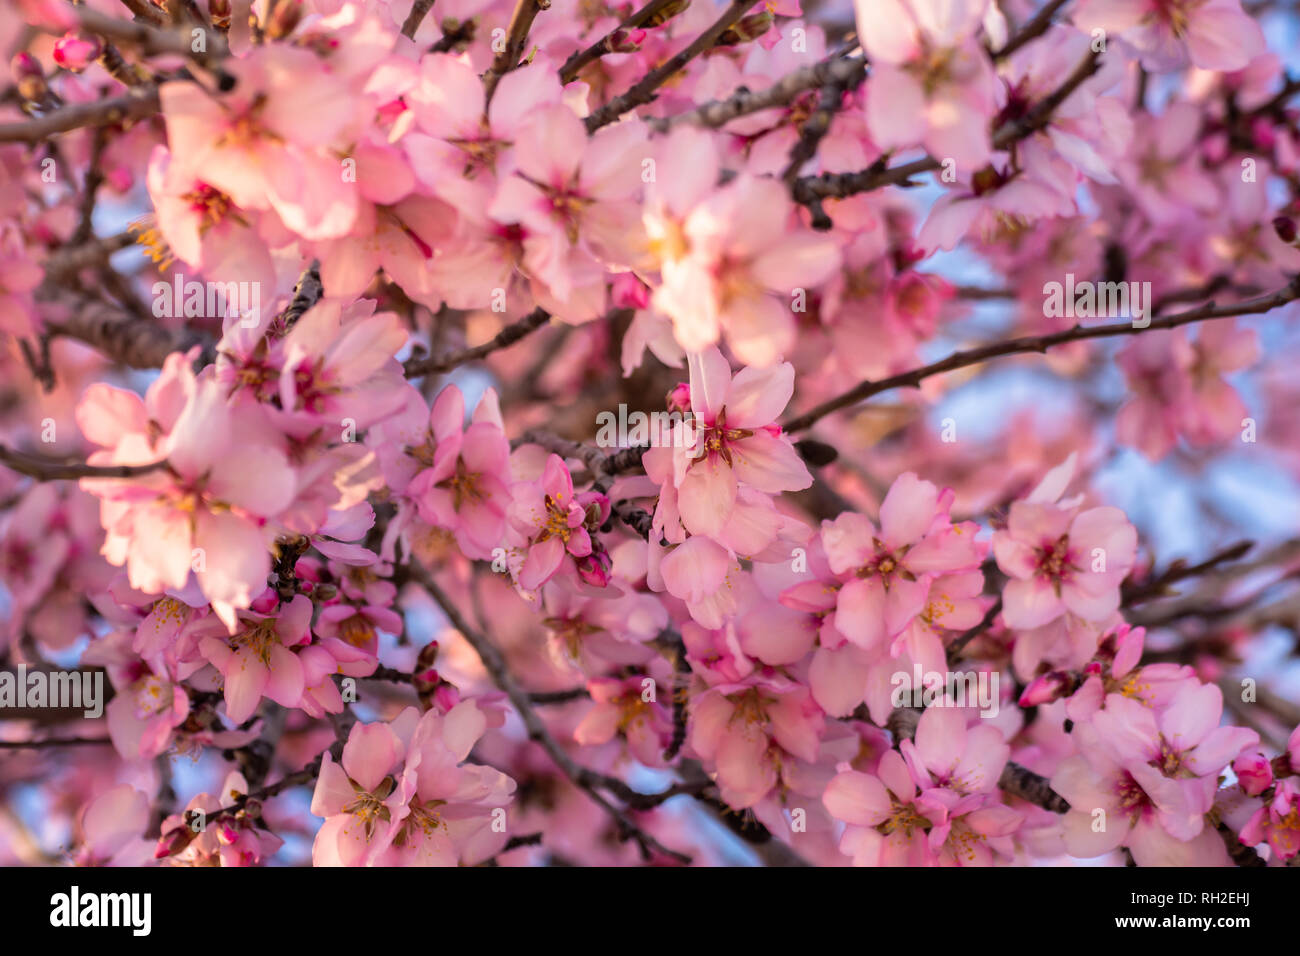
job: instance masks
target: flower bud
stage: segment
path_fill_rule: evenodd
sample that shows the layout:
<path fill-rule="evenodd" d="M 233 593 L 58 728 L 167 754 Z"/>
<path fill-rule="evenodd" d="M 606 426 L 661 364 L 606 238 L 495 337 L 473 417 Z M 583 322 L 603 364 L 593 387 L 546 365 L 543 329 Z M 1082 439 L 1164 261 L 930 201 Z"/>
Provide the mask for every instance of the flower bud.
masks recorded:
<path fill-rule="evenodd" d="M 661 8 L 645 21 L 647 27 L 656 27 L 662 25 L 685 10 L 690 6 L 691 0 L 674 0 Z"/>
<path fill-rule="evenodd" d="M 644 309 L 649 304 L 650 296 L 650 288 L 631 272 L 624 272 L 614 277 L 611 284 L 611 302 L 617 308 Z"/>
<path fill-rule="evenodd" d="M 214 26 L 220 29 L 228 29 L 231 23 L 232 15 L 232 8 L 230 0 L 209 0 L 208 7 L 210 18 Z"/>
<path fill-rule="evenodd" d="M 290 35 L 298 25 L 303 15 L 302 0 L 279 0 L 268 17 L 265 29 L 266 35 L 272 39 L 281 39 Z"/>
<path fill-rule="evenodd" d="M 434 692 L 432 703 L 441 713 L 447 713 L 460 702 L 460 695 L 458 690 L 453 684 L 442 682 Z"/>
<path fill-rule="evenodd" d="M 48 92 L 43 68 L 37 59 L 27 52 L 22 52 L 15 55 L 11 61 L 11 72 L 21 97 L 28 102 L 41 102 Z"/>
<path fill-rule="evenodd" d="M 421 672 L 432 669 L 436 662 L 439 649 L 439 645 L 437 641 L 432 641 L 420 650 L 414 670 L 418 674 Z"/>
<path fill-rule="evenodd" d="M 1033 680 L 1021 695 L 1018 702 L 1020 707 L 1030 707 L 1050 703 L 1071 692 L 1074 684 L 1074 677 L 1066 671 L 1051 671 Z"/>
<path fill-rule="evenodd" d="M 1278 216 L 1273 219 L 1273 226 L 1278 237 L 1284 242 L 1290 244 L 1295 244 L 1297 240 L 1297 226 L 1295 220 L 1287 216 Z"/>
<path fill-rule="evenodd" d="M 666 396 L 667 409 L 671 412 L 677 412 L 683 415 L 691 411 L 691 401 L 690 386 L 688 382 L 680 382 Z"/>
<path fill-rule="evenodd" d="M 631 53 L 639 50 L 647 34 L 647 30 L 641 29 L 631 30 L 620 28 L 612 32 L 606 39 L 604 44 L 608 53 Z"/>
<path fill-rule="evenodd" d="M 1251 796 L 1258 796 L 1273 783 L 1272 763 L 1261 753 L 1257 751 L 1243 753 L 1233 762 L 1232 767 L 1244 792 Z"/>
<path fill-rule="evenodd" d="M 69 32 L 56 41 L 53 50 L 53 59 L 62 67 L 73 72 L 80 72 L 99 58 L 102 52 L 102 44 L 96 36 Z"/>
<path fill-rule="evenodd" d="M 716 42 L 716 46 L 730 46 L 752 41 L 767 32 L 771 27 L 774 21 L 774 14 L 767 10 L 744 17 L 720 36 Z"/>

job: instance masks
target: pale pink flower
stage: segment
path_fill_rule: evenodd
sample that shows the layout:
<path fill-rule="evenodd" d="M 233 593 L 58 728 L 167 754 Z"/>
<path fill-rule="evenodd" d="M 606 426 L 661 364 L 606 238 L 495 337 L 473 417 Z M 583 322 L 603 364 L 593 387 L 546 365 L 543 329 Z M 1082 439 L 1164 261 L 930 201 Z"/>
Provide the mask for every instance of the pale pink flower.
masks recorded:
<path fill-rule="evenodd" d="M 891 750 L 882 755 L 874 775 L 841 766 L 839 774 L 828 783 L 822 801 L 834 817 L 848 824 L 840 844 L 841 851 L 853 857 L 855 866 L 992 865 L 997 855 L 1010 855 L 1010 836 L 1021 825 L 1022 815 L 1000 803 L 994 793 L 1010 749 L 995 728 L 984 724 L 969 729 L 959 708 L 928 707 L 917 726 L 916 742 L 903 741 L 901 753 Z"/>
<path fill-rule="evenodd" d="M 408 485 L 405 493 L 417 503 L 420 515 L 430 525 L 446 528 L 455 533 L 459 547 L 471 559 L 489 559 L 505 534 L 506 512 L 510 504 L 509 444 L 498 420 L 493 420 L 494 401 L 480 402 L 471 425 L 464 427 L 464 395 L 452 384 L 439 394 L 433 405 L 425 445 L 407 451 L 425 466 Z"/>
<path fill-rule="evenodd" d="M 808 688 L 780 676 L 754 676 L 741 683 L 716 685 L 693 699 L 688 732 L 689 745 L 708 767 L 716 768 L 718 785 L 724 800 L 736 809 L 750 808 L 780 784 L 789 785 L 798 761 L 816 762 L 825 717 L 812 699 Z"/>
<path fill-rule="evenodd" d="M 184 588 L 192 572 L 202 591 L 228 626 L 235 626 L 234 608 L 245 608 L 263 590 L 271 565 L 269 547 L 274 535 L 267 523 L 285 509 L 294 498 L 296 477 L 280 447 L 284 440 L 269 427 L 259 407 L 248 404 L 228 405 L 220 387 L 210 379 L 196 390 L 168 434 L 152 451 L 148 437 L 150 425 L 142 421 L 129 433 L 100 426 L 102 406 L 91 405 L 111 398 L 110 391 L 83 400 L 82 428 L 93 440 L 118 441 L 115 449 L 90 455 L 91 463 L 147 464 L 166 458 L 169 467 L 126 480 L 83 479 L 83 487 L 103 500 L 102 513 L 108 534 L 103 552 L 112 564 L 126 564 L 131 586 L 149 594 Z M 138 400 L 120 403 L 142 419 L 146 415 Z"/>
<path fill-rule="evenodd" d="M 619 736 L 624 737 L 629 753 L 640 763 L 652 767 L 664 765 L 663 753 L 672 740 L 673 728 L 670 710 L 653 695 L 647 700 L 646 677 L 634 675 L 623 679 L 611 678 L 597 678 L 588 682 L 587 687 L 594 704 L 574 730 L 574 741 L 583 746 L 599 746 Z"/>
<path fill-rule="evenodd" d="M 1004 589 L 1002 619 L 1012 628 L 1032 629 L 1045 625 L 1068 611 L 1086 620 L 1102 621 L 1119 607 L 1119 586 L 1134 564 L 1137 532 L 1118 508 L 1104 507 L 1080 510 L 1077 504 L 1068 507 L 1055 503 L 1074 472 L 1074 457 L 1052 473 L 1025 499 L 1012 503 L 1006 529 L 993 534 L 993 549 L 999 568 L 1011 578 Z"/>
<path fill-rule="evenodd" d="M 1277 860 L 1288 861 L 1300 854 L 1300 781 L 1293 777 L 1278 783 L 1271 800 L 1255 812 L 1240 832 L 1240 842 L 1249 846 L 1267 842 Z"/>
<path fill-rule="evenodd" d="M 1081 0 L 1072 11 L 1072 20 L 1079 29 L 1089 33 L 1100 29 L 1132 45 L 1141 55 L 1143 66 L 1150 71 L 1167 72 L 1191 65 L 1207 70 L 1228 72 L 1242 69 L 1256 56 L 1265 52 L 1265 40 L 1259 24 L 1242 9 L 1240 0 Z"/>
<path fill-rule="evenodd" d="M 239 623 L 234 634 L 202 635 L 198 637 L 198 647 L 203 656 L 222 674 L 228 719 L 237 724 L 242 723 L 254 714 L 262 697 L 266 696 L 285 707 L 297 707 L 304 690 L 304 671 L 295 649 L 311 640 L 312 603 L 305 595 L 297 595 L 287 604 L 281 606 L 275 614 L 263 614 L 252 611 L 239 611 Z"/>
<path fill-rule="evenodd" d="M 150 810 L 149 801 L 145 794 L 128 784 L 122 784 L 102 792 L 84 808 L 80 816 L 81 840 L 74 858 L 78 866 L 144 866 L 151 858 L 151 844 L 143 837 L 149 825 Z"/>
<path fill-rule="evenodd" d="M 602 278 L 606 266 L 627 266 L 638 253 L 641 205 L 635 200 L 641 185 L 640 147 L 644 139 L 644 127 L 636 122 L 606 126 L 589 138 L 580 118 L 565 105 L 540 106 L 524 123 L 516 138 L 516 172 L 502 180 L 487 215 L 502 224 L 520 224 L 526 231 L 523 262 L 528 273 L 545 283 L 558 301 L 568 300 L 574 291 Z"/>
<path fill-rule="evenodd" d="M 679 226 L 669 219 L 658 227 L 663 284 L 654 292 L 654 307 L 672 319 L 679 344 L 689 352 L 701 351 L 724 338 L 738 359 L 752 366 L 771 366 L 793 349 L 795 337 L 795 308 L 801 292 L 805 300 L 811 289 L 834 275 L 840 264 L 839 246 L 828 236 L 799 227 L 787 190 L 778 181 L 742 174 L 698 203 Z"/>
<path fill-rule="evenodd" d="M 244 775 L 233 770 L 224 780 L 218 794 L 199 793 L 190 800 L 182 813 L 169 815 L 163 820 L 154 857 L 174 866 L 218 866 L 231 867 L 254 866 L 265 862 L 283 846 L 283 840 L 268 831 L 260 818 L 242 809 L 236 813 L 218 813 L 222 809 L 250 791 Z M 195 821 L 201 819 L 203 826 L 196 828 Z"/>
<path fill-rule="evenodd" d="M 987 0 L 856 0 L 857 31 L 872 66 L 867 86 L 867 121 L 872 140 L 883 150 L 922 144 L 933 156 L 953 158 L 961 166 L 977 167 L 987 162 L 990 153 L 988 123 L 997 107 L 998 89 L 989 59 L 973 38 L 991 7 Z"/>
<path fill-rule="evenodd" d="M 592 553 L 592 542 L 586 527 L 586 512 L 575 496 L 571 475 L 559 455 L 551 454 L 547 459 L 540 481 L 519 482 L 513 489 L 513 500 L 507 513 L 512 528 L 526 540 L 524 560 L 516 575 L 519 586 L 528 591 L 536 590 L 559 571 L 566 554 L 578 559 Z"/>
<path fill-rule="evenodd" d="M 710 348 L 689 358 L 692 417 L 675 428 L 684 431 L 684 441 L 675 440 L 672 452 L 673 479 L 682 522 L 690 533 L 717 536 L 724 530 L 736 507 L 739 486 L 744 485 L 769 495 L 806 488 L 812 483 L 811 474 L 775 420 L 788 403 L 793 392 L 794 370 L 788 362 L 769 369 L 745 368 L 732 377 L 729 365 L 718 349 Z"/>
<path fill-rule="evenodd" d="M 980 558 L 975 539 L 976 527 L 971 523 L 953 525 L 947 516 L 954 496 L 950 489 L 941 493 L 937 487 L 909 472 L 897 478 L 880 507 L 880 529 L 863 515 L 849 511 L 823 524 L 822 539 L 830 569 L 844 581 L 837 594 L 834 622 L 838 631 L 860 648 L 872 650 L 900 634 L 924 609 L 934 575 L 962 571 L 977 567 Z"/>

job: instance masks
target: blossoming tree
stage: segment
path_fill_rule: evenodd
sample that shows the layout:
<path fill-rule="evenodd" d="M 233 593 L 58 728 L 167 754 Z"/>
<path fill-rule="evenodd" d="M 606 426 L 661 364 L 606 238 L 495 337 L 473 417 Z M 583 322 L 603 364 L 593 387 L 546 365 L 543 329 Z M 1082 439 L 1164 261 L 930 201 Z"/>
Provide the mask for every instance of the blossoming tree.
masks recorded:
<path fill-rule="evenodd" d="M 728 863 L 859 865 L 1113 864 L 1282 866 L 1300 857 L 1297 515 L 1280 504 L 1254 524 L 1237 506 L 1269 487 L 1288 500 L 1300 475 L 1299 339 L 1286 328 L 1300 294 L 1300 83 L 1286 72 L 1294 24 L 1265 0 L 765 0 L 5 0 L 0 34 L 12 73 L 0 103 L 0 649 L 4 670 L 107 674 L 103 716 L 0 695 L 0 863 L 388 865 Z M 615 410 L 672 415 L 668 427 L 608 437 Z M 1160 497 L 1144 506 L 1124 489 L 1157 475 Z"/>

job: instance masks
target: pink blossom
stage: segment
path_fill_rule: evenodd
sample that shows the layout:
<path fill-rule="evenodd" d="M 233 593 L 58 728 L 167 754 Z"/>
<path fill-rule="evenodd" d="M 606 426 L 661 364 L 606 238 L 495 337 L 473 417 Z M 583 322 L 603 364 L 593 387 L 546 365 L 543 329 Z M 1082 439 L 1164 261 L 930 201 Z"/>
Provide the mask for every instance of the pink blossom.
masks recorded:
<path fill-rule="evenodd" d="M 830 570 L 846 579 L 838 591 L 834 621 L 836 627 L 851 643 L 868 650 L 900 634 L 925 607 L 934 574 L 973 568 L 978 562 L 974 524 L 953 525 L 947 517 L 953 496 L 907 472 L 894 483 L 880 508 L 880 529 L 864 516 L 849 512 L 823 525 L 822 538 Z"/>
<path fill-rule="evenodd" d="M 562 459 L 553 454 L 547 458 L 541 481 L 519 483 L 513 490 L 514 499 L 507 512 L 511 526 L 526 539 L 525 556 L 517 575 L 519 586 L 527 590 L 535 590 L 555 575 L 567 554 L 575 558 L 585 557 L 592 552 L 591 539 L 585 527 L 586 513 L 574 495 L 572 478 Z"/>
<path fill-rule="evenodd" d="M 1104 507 L 1080 510 L 1078 506 L 1066 507 L 1055 503 L 1074 468 L 1072 460 L 1065 465 L 1068 474 L 1050 475 L 1028 498 L 1012 503 L 1006 530 L 995 533 L 992 546 L 999 568 L 1011 578 L 1004 589 L 1002 617 L 1009 627 L 1031 629 L 1049 623 L 1067 611 L 1087 620 L 1103 620 L 1119 606 L 1119 585 L 1133 565 L 1136 547 L 1136 531 L 1118 508 Z"/>

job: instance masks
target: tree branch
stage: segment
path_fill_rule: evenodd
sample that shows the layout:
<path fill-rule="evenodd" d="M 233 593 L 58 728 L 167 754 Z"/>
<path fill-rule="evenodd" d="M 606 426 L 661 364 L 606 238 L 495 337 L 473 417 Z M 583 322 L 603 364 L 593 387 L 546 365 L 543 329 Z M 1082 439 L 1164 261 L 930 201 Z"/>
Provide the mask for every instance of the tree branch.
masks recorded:
<path fill-rule="evenodd" d="M 660 794 L 644 794 L 634 790 L 618 779 L 597 773 L 576 763 L 552 736 L 535 710 L 528 693 L 518 685 L 509 671 L 504 656 L 490 640 L 471 625 L 452 600 L 428 571 L 418 564 L 410 563 L 410 574 L 434 599 L 446 615 L 449 621 L 475 650 L 495 683 L 512 702 L 532 740 L 543 748 L 556 766 L 573 784 L 581 789 L 617 822 L 621 830 L 638 843 L 647 857 L 652 851 L 688 864 L 690 857 L 665 847 L 638 826 L 598 791 L 605 788 L 635 809 L 646 809 L 656 806 L 672 796 L 697 792 L 701 784 L 676 784 Z"/>
<path fill-rule="evenodd" d="M 865 75 L 866 61 L 860 57 L 828 59 L 788 74 L 772 85 L 760 91 L 754 92 L 742 87 L 726 99 L 710 101 L 690 111 L 669 117 L 646 119 L 647 123 L 659 133 L 684 122 L 711 128 L 718 128 L 738 117 L 766 109 L 784 106 L 804 91 L 834 83 L 852 84 Z"/>
<path fill-rule="evenodd" d="M 653 101 L 657 89 L 698 55 L 712 47 L 723 33 L 741 19 L 747 9 L 754 6 L 754 0 L 732 0 L 731 4 L 717 21 L 685 48 L 649 73 L 623 94 L 610 101 L 589 115 L 584 122 L 589 133 L 615 121 L 626 112 Z"/>
<path fill-rule="evenodd" d="M 165 460 L 143 465 L 118 465 L 96 466 L 80 462 L 69 462 L 16 451 L 0 445 L 0 463 L 14 471 L 41 481 L 89 478 L 129 478 L 149 473 L 166 466 Z"/>
<path fill-rule="evenodd" d="M 513 344 L 549 322 L 551 314 L 539 307 L 514 323 L 505 327 L 488 342 L 441 356 L 408 360 L 404 365 L 406 378 L 412 378 L 445 372 L 471 361 L 480 359 L 498 350 Z"/>
<path fill-rule="evenodd" d="M 135 87 L 121 96 L 80 104 L 62 107 L 39 118 L 24 122 L 0 124 L 0 142 L 23 142 L 35 144 L 57 134 L 86 127 L 113 125 L 140 118 L 159 111 L 160 105 L 156 86 Z"/>
<path fill-rule="evenodd" d="M 785 432 L 796 432 L 808 428 L 827 415 L 882 392 L 902 387 L 918 387 L 923 379 L 1009 355 L 1038 352 L 1074 341 L 1130 335 L 1150 330 L 1170 329 L 1195 322 L 1268 312 L 1300 298 L 1300 274 L 1284 288 L 1267 295 L 1224 306 L 1213 303 L 1150 322 L 1143 328 L 1130 323 L 1083 327 L 1077 325 L 1070 329 L 1043 335 L 1021 337 L 954 353 L 934 363 L 876 381 L 868 380 L 843 393 L 784 423 Z"/>

